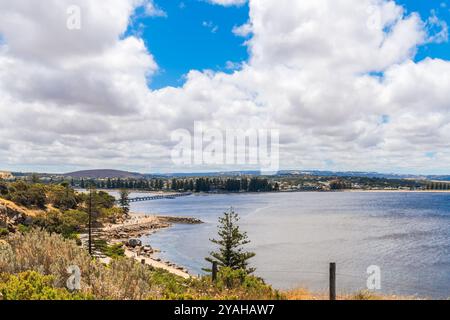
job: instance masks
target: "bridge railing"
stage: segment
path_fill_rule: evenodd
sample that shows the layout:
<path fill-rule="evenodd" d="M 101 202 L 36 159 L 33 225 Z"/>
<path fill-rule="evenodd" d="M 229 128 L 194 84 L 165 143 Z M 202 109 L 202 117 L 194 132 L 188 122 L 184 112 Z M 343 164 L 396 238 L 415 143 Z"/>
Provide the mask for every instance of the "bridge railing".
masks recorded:
<path fill-rule="evenodd" d="M 128 202 L 132 203 L 133 202 L 137 202 L 150 201 L 164 199 L 174 199 L 180 197 L 189 196 L 193 194 L 189 192 L 187 193 L 182 193 L 163 195 L 157 195 L 140 197 L 130 198 L 129 197 Z M 119 202 L 121 200 L 116 200 L 116 202 Z"/>

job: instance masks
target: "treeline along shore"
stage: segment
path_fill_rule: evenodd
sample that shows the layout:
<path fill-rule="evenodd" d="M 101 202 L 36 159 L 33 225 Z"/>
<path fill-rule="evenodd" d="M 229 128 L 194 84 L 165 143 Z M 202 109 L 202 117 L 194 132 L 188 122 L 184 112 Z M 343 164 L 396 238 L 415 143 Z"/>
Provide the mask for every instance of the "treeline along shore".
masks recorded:
<path fill-rule="evenodd" d="M 313 176 L 307 175 L 299 176 L 277 176 L 257 177 L 253 176 L 233 177 L 214 177 L 151 179 L 117 178 L 89 179 L 69 179 L 72 187 L 84 188 L 89 185 L 93 185 L 98 188 L 107 190 L 122 189 L 127 189 L 141 191 L 150 191 L 208 193 L 256 193 L 261 192 L 318 191 L 450 191 L 450 182 L 444 181 L 433 181 L 422 179 L 400 179 L 357 177 Z"/>
<path fill-rule="evenodd" d="M 71 186 L 75 187 L 84 188 L 89 185 L 93 185 L 101 189 L 128 189 L 154 191 L 175 191 L 194 192 L 198 193 L 203 192 L 273 192 L 280 190 L 278 182 L 273 182 L 266 178 L 252 177 L 237 178 L 206 178 L 202 177 L 200 178 L 193 178 L 185 179 L 181 178 L 163 179 L 129 179 L 117 178 L 95 179 L 71 179 Z"/>
<path fill-rule="evenodd" d="M 151 192 L 181 192 L 204 193 L 243 193 L 303 191 L 307 192 L 322 191 L 440 191 L 445 192 L 450 190 L 450 176 L 418 176 L 398 177 L 394 175 L 386 176 L 371 176 L 366 173 L 347 173 L 335 173 L 329 172 L 325 174 L 301 173 L 282 173 L 266 176 L 254 173 L 248 174 L 241 173 L 237 174 L 221 174 L 202 176 L 185 175 L 163 176 L 146 175 L 114 170 L 90 170 L 61 175 L 57 174 L 15 173 L 3 172 L 0 178 L 9 181 L 37 181 L 47 184 L 57 184 L 66 182 L 73 188 L 85 189 L 89 186 L 94 186 L 98 189 L 109 190 L 124 189 Z"/>

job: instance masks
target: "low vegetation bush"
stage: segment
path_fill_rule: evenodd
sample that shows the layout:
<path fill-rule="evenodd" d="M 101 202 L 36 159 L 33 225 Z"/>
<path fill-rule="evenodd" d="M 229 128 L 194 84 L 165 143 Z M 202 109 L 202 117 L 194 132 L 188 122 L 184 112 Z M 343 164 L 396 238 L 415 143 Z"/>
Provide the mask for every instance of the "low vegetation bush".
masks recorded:
<path fill-rule="evenodd" d="M 8 229 L 4 228 L 0 228 L 0 237 L 3 237 L 8 235 L 9 233 Z"/>
<path fill-rule="evenodd" d="M 0 197 L 10 201 L 17 205 L 27 215 L 26 225 L 18 226 L 14 228 L 21 233 L 25 233 L 32 228 L 36 228 L 44 230 L 50 233 L 54 233 L 61 234 L 64 238 L 74 240 L 81 245 L 79 234 L 83 232 L 87 229 L 89 213 L 91 214 L 93 227 L 99 227 L 106 222 L 111 222 L 122 221 L 126 216 L 124 209 L 116 206 L 115 198 L 106 192 L 93 190 L 89 193 L 76 193 L 74 189 L 70 187 L 69 183 L 65 182 L 57 184 L 40 184 L 38 178 L 34 177 L 32 181 L 21 180 L 13 182 L 6 182 L 0 181 Z M 116 247 L 106 249 L 107 256 L 118 257 L 123 255 L 120 248 Z M 0 237 L 5 236 L 6 231 L 1 231 Z M 6 226 L 0 223 L 0 227 Z"/>
<path fill-rule="evenodd" d="M 78 204 L 77 197 L 74 190 L 66 183 L 63 183 L 59 185 L 50 185 L 46 186 L 47 201 L 53 205 L 54 207 L 59 209 L 63 211 L 74 209 L 76 209 Z"/>
<path fill-rule="evenodd" d="M 283 299 L 283 296 L 279 292 L 268 285 L 261 279 L 255 276 L 249 274 L 243 270 L 236 270 L 226 267 L 219 268 L 217 283 L 212 282 L 211 277 L 207 276 L 197 279 L 193 279 L 185 293 L 177 297 L 173 295 L 167 297 L 173 299 L 223 299 L 256 300 L 265 299 L 263 300 Z"/>
<path fill-rule="evenodd" d="M 3 182 L 0 178 L 0 197 L 3 197 L 7 195 L 8 193 L 8 183 L 4 181 Z"/>
<path fill-rule="evenodd" d="M 115 223 L 120 219 L 124 218 L 125 213 L 123 209 L 118 207 L 114 207 L 112 208 L 104 208 L 100 210 L 100 216 L 99 214 L 100 219 L 106 220 L 106 221 L 111 223 Z"/>
<path fill-rule="evenodd" d="M 123 248 L 123 244 L 119 243 L 111 245 L 108 245 L 107 241 L 105 240 L 94 240 L 93 244 L 95 249 L 98 250 L 104 254 L 108 257 L 115 259 L 117 259 L 125 256 L 125 249 Z"/>
<path fill-rule="evenodd" d="M 19 224 L 17 227 L 17 231 L 21 233 L 25 233 L 30 231 L 32 229 L 30 228 L 32 227 L 28 226 L 22 224 Z"/>
<path fill-rule="evenodd" d="M 23 181 L 19 181 L 7 184 L 7 191 L 2 191 L 2 195 L 5 199 L 10 200 L 19 205 L 24 206 L 28 208 L 32 208 L 45 209 L 47 200 L 45 190 L 45 186 L 41 184 L 30 184 Z"/>
<path fill-rule="evenodd" d="M 92 299 L 91 296 L 78 293 L 72 293 L 63 288 L 57 288 L 53 287 L 53 276 L 45 276 L 33 271 L 27 271 L 16 275 L 2 274 L 0 276 L 0 299 L 7 300 L 79 300 Z"/>
<path fill-rule="evenodd" d="M 88 216 L 86 212 L 82 211 L 75 210 L 71 210 L 64 212 L 54 209 L 47 212 L 43 212 L 37 215 L 33 220 L 32 225 L 46 230 L 51 233 L 57 233 L 62 235 L 66 238 L 73 239 L 76 237 L 76 233 L 80 232 L 86 225 L 88 220 Z"/>

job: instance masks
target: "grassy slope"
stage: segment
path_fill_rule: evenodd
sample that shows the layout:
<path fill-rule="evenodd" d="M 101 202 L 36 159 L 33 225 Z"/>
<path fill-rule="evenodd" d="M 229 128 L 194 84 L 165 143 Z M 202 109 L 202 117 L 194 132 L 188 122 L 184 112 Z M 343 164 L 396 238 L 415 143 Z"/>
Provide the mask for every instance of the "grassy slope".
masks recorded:
<path fill-rule="evenodd" d="M 31 209 L 18 205 L 11 201 L 1 198 L 0 199 L 0 206 L 4 206 L 9 210 L 19 213 L 25 216 L 34 217 L 39 214 L 44 212 L 43 210 Z"/>

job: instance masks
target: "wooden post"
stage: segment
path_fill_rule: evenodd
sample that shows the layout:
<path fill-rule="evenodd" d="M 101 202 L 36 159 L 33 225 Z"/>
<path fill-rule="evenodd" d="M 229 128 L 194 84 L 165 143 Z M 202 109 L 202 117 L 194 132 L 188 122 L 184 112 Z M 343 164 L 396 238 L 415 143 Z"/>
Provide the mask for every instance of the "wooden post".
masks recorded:
<path fill-rule="evenodd" d="M 89 199 L 88 218 L 88 250 L 90 255 L 92 256 L 92 214 L 92 187 L 90 187 L 89 190 Z"/>
<path fill-rule="evenodd" d="M 330 274 L 329 272 L 330 279 L 329 290 L 330 296 L 330 300 L 336 300 L 336 263 L 330 263 Z"/>
<path fill-rule="evenodd" d="M 217 277 L 218 267 L 217 262 L 214 261 L 212 264 L 212 281 L 215 282 L 217 281 Z"/>

